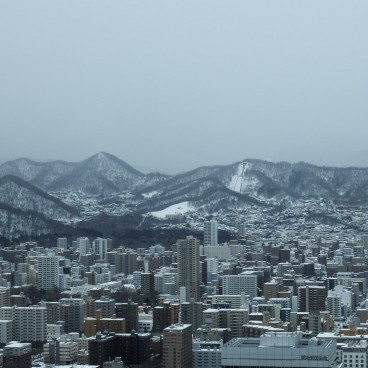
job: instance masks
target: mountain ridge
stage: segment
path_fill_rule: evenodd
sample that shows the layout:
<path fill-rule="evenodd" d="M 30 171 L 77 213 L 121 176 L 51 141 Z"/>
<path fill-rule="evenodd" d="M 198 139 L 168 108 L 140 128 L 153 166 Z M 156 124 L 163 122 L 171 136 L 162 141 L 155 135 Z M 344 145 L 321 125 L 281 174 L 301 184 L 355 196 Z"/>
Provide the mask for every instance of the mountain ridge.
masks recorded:
<path fill-rule="evenodd" d="M 285 200 L 289 203 L 310 199 L 331 201 L 338 205 L 349 205 L 368 206 L 368 168 L 348 167 L 342 168 L 316 165 L 303 162 L 291 163 L 284 161 L 277 162 L 255 159 L 246 159 L 227 165 L 202 166 L 186 172 L 175 175 L 166 175 L 155 172 L 144 174 L 122 160 L 108 153 L 100 152 L 80 162 L 70 162 L 59 160 L 41 163 L 24 158 L 6 162 L 0 165 L 0 200 L 1 208 L 0 225 L 8 235 L 15 234 L 30 233 L 32 223 L 37 228 L 36 232 L 43 233 L 56 228 L 50 221 L 66 224 L 94 218 L 103 213 L 113 216 L 137 215 L 141 216 L 162 210 L 181 203 L 187 203 L 192 212 L 198 211 L 205 217 L 214 213 L 240 213 L 250 207 L 281 209 L 280 203 Z"/>
<path fill-rule="evenodd" d="M 295 163 L 290 163 L 286 161 L 273 162 L 254 158 L 246 159 L 227 165 L 202 166 L 186 172 L 175 175 L 166 175 L 155 172 L 143 174 L 121 159 L 106 152 L 100 152 L 80 162 L 70 162 L 58 160 L 42 163 L 24 158 L 6 162 L 0 165 L 0 177 L 11 174 L 24 180 L 47 192 L 83 192 L 89 195 L 97 195 L 104 196 L 126 191 L 130 191 L 136 194 L 142 194 L 152 191 L 158 191 L 160 196 L 166 196 L 164 192 L 176 192 L 184 190 L 188 183 L 199 183 L 204 178 L 217 180 L 225 187 L 235 192 L 248 195 L 257 199 L 265 199 L 278 198 L 286 195 L 295 198 L 302 198 L 315 197 L 319 195 L 344 202 L 352 201 L 359 203 L 359 198 L 368 197 L 364 192 L 368 189 L 368 168 L 356 167 L 346 167 L 320 166 L 302 161 Z"/>

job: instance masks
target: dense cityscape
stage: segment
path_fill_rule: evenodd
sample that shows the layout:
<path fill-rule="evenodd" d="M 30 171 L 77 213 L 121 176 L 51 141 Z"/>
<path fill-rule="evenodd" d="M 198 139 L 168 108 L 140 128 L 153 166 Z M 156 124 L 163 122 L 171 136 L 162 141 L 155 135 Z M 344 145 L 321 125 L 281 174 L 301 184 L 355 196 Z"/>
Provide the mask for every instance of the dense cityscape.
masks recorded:
<path fill-rule="evenodd" d="M 59 238 L 55 247 L 42 247 L 31 241 L 1 248 L 0 329 L 3 367 L 46 367 L 73 366 L 114 368 L 127 367 L 342 367 L 364 368 L 367 364 L 368 310 L 366 295 L 368 272 L 367 252 L 368 235 L 351 233 L 350 241 L 342 232 L 326 227 L 310 228 L 310 235 L 298 238 L 293 234 L 288 237 L 263 238 L 267 231 L 252 231 L 251 224 L 240 222 L 233 240 L 223 244 L 218 244 L 218 221 L 213 219 L 203 223 L 201 237 L 187 236 L 168 247 L 156 243 L 147 248 L 131 249 L 122 245 L 114 247 L 112 239 L 79 237 L 75 239 Z"/>

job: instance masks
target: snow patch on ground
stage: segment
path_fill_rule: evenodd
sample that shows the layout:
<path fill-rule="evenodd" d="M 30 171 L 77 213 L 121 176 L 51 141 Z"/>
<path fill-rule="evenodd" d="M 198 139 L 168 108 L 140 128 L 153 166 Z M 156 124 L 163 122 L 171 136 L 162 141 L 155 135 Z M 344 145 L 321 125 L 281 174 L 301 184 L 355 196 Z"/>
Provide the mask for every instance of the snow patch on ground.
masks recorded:
<path fill-rule="evenodd" d="M 249 164 L 247 163 L 240 163 L 238 166 L 237 171 L 233 176 L 228 186 L 229 188 L 230 189 L 237 192 L 242 193 L 242 186 L 244 174 L 249 168 Z"/>
<path fill-rule="evenodd" d="M 184 214 L 192 210 L 192 208 L 189 203 L 190 202 L 183 202 L 176 204 L 168 207 L 160 211 L 157 211 L 151 212 L 151 215 L 160 218 L 164 218 L 168 215 L 177 215 Z"/>

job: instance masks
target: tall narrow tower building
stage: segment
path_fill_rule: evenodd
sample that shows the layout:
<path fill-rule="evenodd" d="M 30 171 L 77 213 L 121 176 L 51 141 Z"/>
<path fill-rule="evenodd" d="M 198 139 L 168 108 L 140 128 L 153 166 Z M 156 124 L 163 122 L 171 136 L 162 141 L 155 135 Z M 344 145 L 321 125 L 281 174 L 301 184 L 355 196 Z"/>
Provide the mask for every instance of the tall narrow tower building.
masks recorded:
<path fill-rule="evenodd" d="M 192 298 L 196 301 L 198 301 L 200 297 L 200 288 L 199 290 L 200 282 L 200 244 L 198 239 L 191 236 L 187 236 L 186 239 L 182 239 L 177 241 L 177 248 L 178 270 L 179 287 L 186 287 L 186 301 L 188 301 Z"/>
<path fill-rule="evenodd" d="M 204 224 L 204 241 L 203 246 L 212 245 L 210 246 L 218 245 L 218 224 L 216 220 L 212 220 L 210 221 L 205 221 Z"/>

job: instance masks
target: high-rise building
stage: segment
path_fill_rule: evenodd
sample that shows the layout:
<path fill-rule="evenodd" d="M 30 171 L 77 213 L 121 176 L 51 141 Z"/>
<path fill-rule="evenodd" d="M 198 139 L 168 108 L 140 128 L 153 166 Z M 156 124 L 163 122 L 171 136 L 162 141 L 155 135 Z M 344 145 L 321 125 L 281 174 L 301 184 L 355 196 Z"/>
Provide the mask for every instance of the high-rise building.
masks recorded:
<path fill-rule="evenodd" d="M 135 332 L 129 333 L 121 333 L 107 334 L 98 332 L 95 337 L 88 339 L 89 360 L 89 364 L 104 366 L 105 367 L 104 363 L 121 356 L 122 361 L 130 366 L 149 366 L 150 350 L 150 334 L 146 333 L 139 334 Z"/>
<path fill-rule="evenodd" d="M 150 333 L 142 333 L 132 332 L 130 333 L 116 334 L 115 339 L 115 350 L 117 350 L 123 361 L 130 366 L 138 365 L 142 365 L 146 362 L 149 363 L 150 353 Z"/>
<path fill-rule="evenodd" d="M 46 324 L 47 320 L 46 307 L 33 306 L 29 307 L 4 307 L 0 308 L 0 320 L 13 320 L 13 338 L 18 341 L 25 342 L 45 342 L 47 333 Z"/>
<path fill-rule="evenodd" d="M 186 301 L 188 301 L 192 298 L 196 301 L 198 301 L 200 297 L 200 291 L 199 287 L 200 283 L 200 245 L 198 239 L 191 236 L 187 236 L 186 239 L 178 240 L 177 243 L 178 272 L 179 283 L 179 287 L 186 287 Z"/>
<path fill-rule="evenodd" d="M 163 334 L 163 367 L 166 368 L 178 367 L 183 368 L 192 368 L 192 326 L 188 324 L 175 324 L 177 325 L 172 325 L 164 329 Z"/>
<path fill-rule="evenodd" d="M 320 311 L 318 311 L 314 310 L 314 311 L 309 312 L 308 317 L 308 330 L 314 333 L 315 337 L 316 336 L 322 331 L 322 327 Z"/>
<path fill-rule="evenodd" d="M 336 293 L 330 292 L 329 293 L 325 300 L 326 305 L 326 309 L 330 312 L 332 317 L 337 320 L 341 319 L 342 315 L 341 310 L 341 296 Z"/>
<path fill-rule="evenodd" d="M 106 260 L 108 245 L 107 239 L 104 239 L 99 237 L 92 242 L 92 250 L 95 255 L 97 255 L 97 260 L 104 261 Z"/>
<path fill-rule="evenodd" d="M 223 275 L 223 294 L 228 295 L 240 295 L 243 291 L 247 296 L 248 294 L 251 299 L 257 296 L 257 276 L 254 274 L 243 273 L 238 275 Z"/>
<path fill-rule="evenodd" d="M 54 256 L 41 256 L 37 258 L 37 284 L 40 289 L 49 290 L 59 287 L 59 261 L 58 257 Z"/>
<path fill-rule="evenodd" d="M 10 306 L 10 288 L 6 287 L 0 287 L 0 308 L 2 307 L 6 307 Z"/>
<path fill-rule="evenodd" d="M 79 251 L 79 255 L 82 256 L 90 253 L 90 242 L 88 238 L 89 237 L 79 237 L 81 238 L 77 238 L 77 248 Z"/>
<path fill-rule="evenodd" d="M 203 245 L 205 246 L 209 245 L 213 246 L 218 245 L 218 224 L 216 220 L 212 220 L 210 221 L 205 221 L 204 224 L 204 241 Z"/>
<path fill-rule="evenodd" d="M 238 234 L 239 238 L 243 238 L 247 235 L 246 234 L 247 227 L 245 223 L 240 223 L 238 226 Z"/>
<path fill-rule="evenodd" d="M 231 330 L 231 337 L 233 338 L 242 336 L 242 326 L 249 322 L 249 313 L 248 309 L 241 308 L 235 309 L 216 309 L 210 308 L 203 311 L 203 319 L 204 323 L 211 328 L 227 328 Z"/>
<path fill-rule="evenodd" d="M 110 360 L 115 358 L 115 335 L 106 335 L 98 332 L 95 337 L 88 340 L 89 360 L 89 365 L 98 365 L 103 368 L 103 363 Z"/>
<path fill-rule="evenodd" d="M 138 320 L 138 304 L 130 301 L 127 302 L 129 303 L 116 303 L 115 306 L 115 313 L 117 318 L 125 318 L 126 322 L 126 329 L 127 333 L 129 333 L 133 330 L 138 331 L 139 327 Z"/>
<path fill-rule="evenodd" d="M 137 253 L 134 253 L 129 252 L 125 253 L 117 253 L 115 257 L 116 273 L 124 273 L 125 275 L 129 275 L 133 273 L 133 272 L 137 270 Z"/>
<path fill-rule="evenodd" d="M 83 322 L 84 324 L 85 311 L 84 307 L 86 302 L 81 298 L 63 298 L 59 300 L 60 306 L 60 319 L 65 322 L 65 332 L 68 333 L 73 332 L 77 332 L 82 333 L 84 329 Z"/>
<path fill-rule="evenodd" d="M 227 243 L 223 245 L 207 246 L 203 246 L 203 255 L 207 257 L 208 258 L 216 258 L 220 261 L 224 261 L 228 262 L 231 256 L 233 255 L 230 247 Z"/>
<path fill-rule="evenodd" d="M 115 299 L 113 299 L 103 296 L 102 295 L 100 299 L 95 301 L 95 310 L 97 311 L 101 311 L 101 314 L 102 318 L 110 318 L 115 312 Z"/>
<path fill-rule="evenodd" d="M 60 322 L 60 306 L 59 302 L 49 302 L 41 301 L 39 305 L 46 308 L 47 320 L 47 324 L 56 324 L 59 320 Z"/>
<path fill-rule="evenodd" d="M 149 296 L 153 296 L 154 292 L 154 274 L 150 272 L 148 273 L 142 273 L 141 276 L 141 287 L 140 292 L 144 295 Z"/>
<path fill-rule="evenodd" d="M 265 282 L 263 285 L 263 293 L 266 302 L 271 298 L 276 298 L 278 297 L 278 293 L 282 288 L 282 284 L 281 282 L 277 282 L 274 280 L 270 281 L 272 282 Z"/>
<path fill-rule="evenodd" d="M 152 330 L 156 332 L 161 332 L 167 327 L 176 322 L 178 322 L 178 316 L 173 315 L 175 314 L 174 309 L 177 309 L 176 308 L 172 306 L 170 302 L 165 302 L 161 305 L 153 307 L 153 323 Z"/>
<path fill-rule="evenodd" d="M 189 301 L 191 302 L 187 302 L 181 303 L 180 308 L 180 322 L 186 324 L 191 324 L 194 331 L 195 330 L 203 325 L 203 314 L 202 312 L 209 306 L 201 302 L 194 302 L 194 300 Z"/>
<path fill-rule="evenodd" d="M 65 238 L 57 238 L 57 248 L 66 249 L 67 249 L 67 238 L 63 237 Z"/>
<path fill-rule="evenodd" d="M 207 257 L 209 258 L 206 258 L 207 271 L 206 269 L 207 275 L 207 282 L 211 282 L 213 280 L 217 280 L 218 276 L 218 268 L 219 262 L 217 258 L 211 258 Z M 202 271 L 202 280 L 203 278 L 203 269 Z"/>
<path fill-rule="evenodd" d="M 308 285 L 304 286 L 300 286 L 298 289 L 298 294 L 299 310 L 300 312 L 321 311 L 325 309 L 326 288 L 322 286 Z"/>
<path fill-rule="evenodd" d="M 13 337 L 13 321 L 11 320 L 0 320 L 0 344 L 5 344 L 9 342 L 14 340 Z"/>

